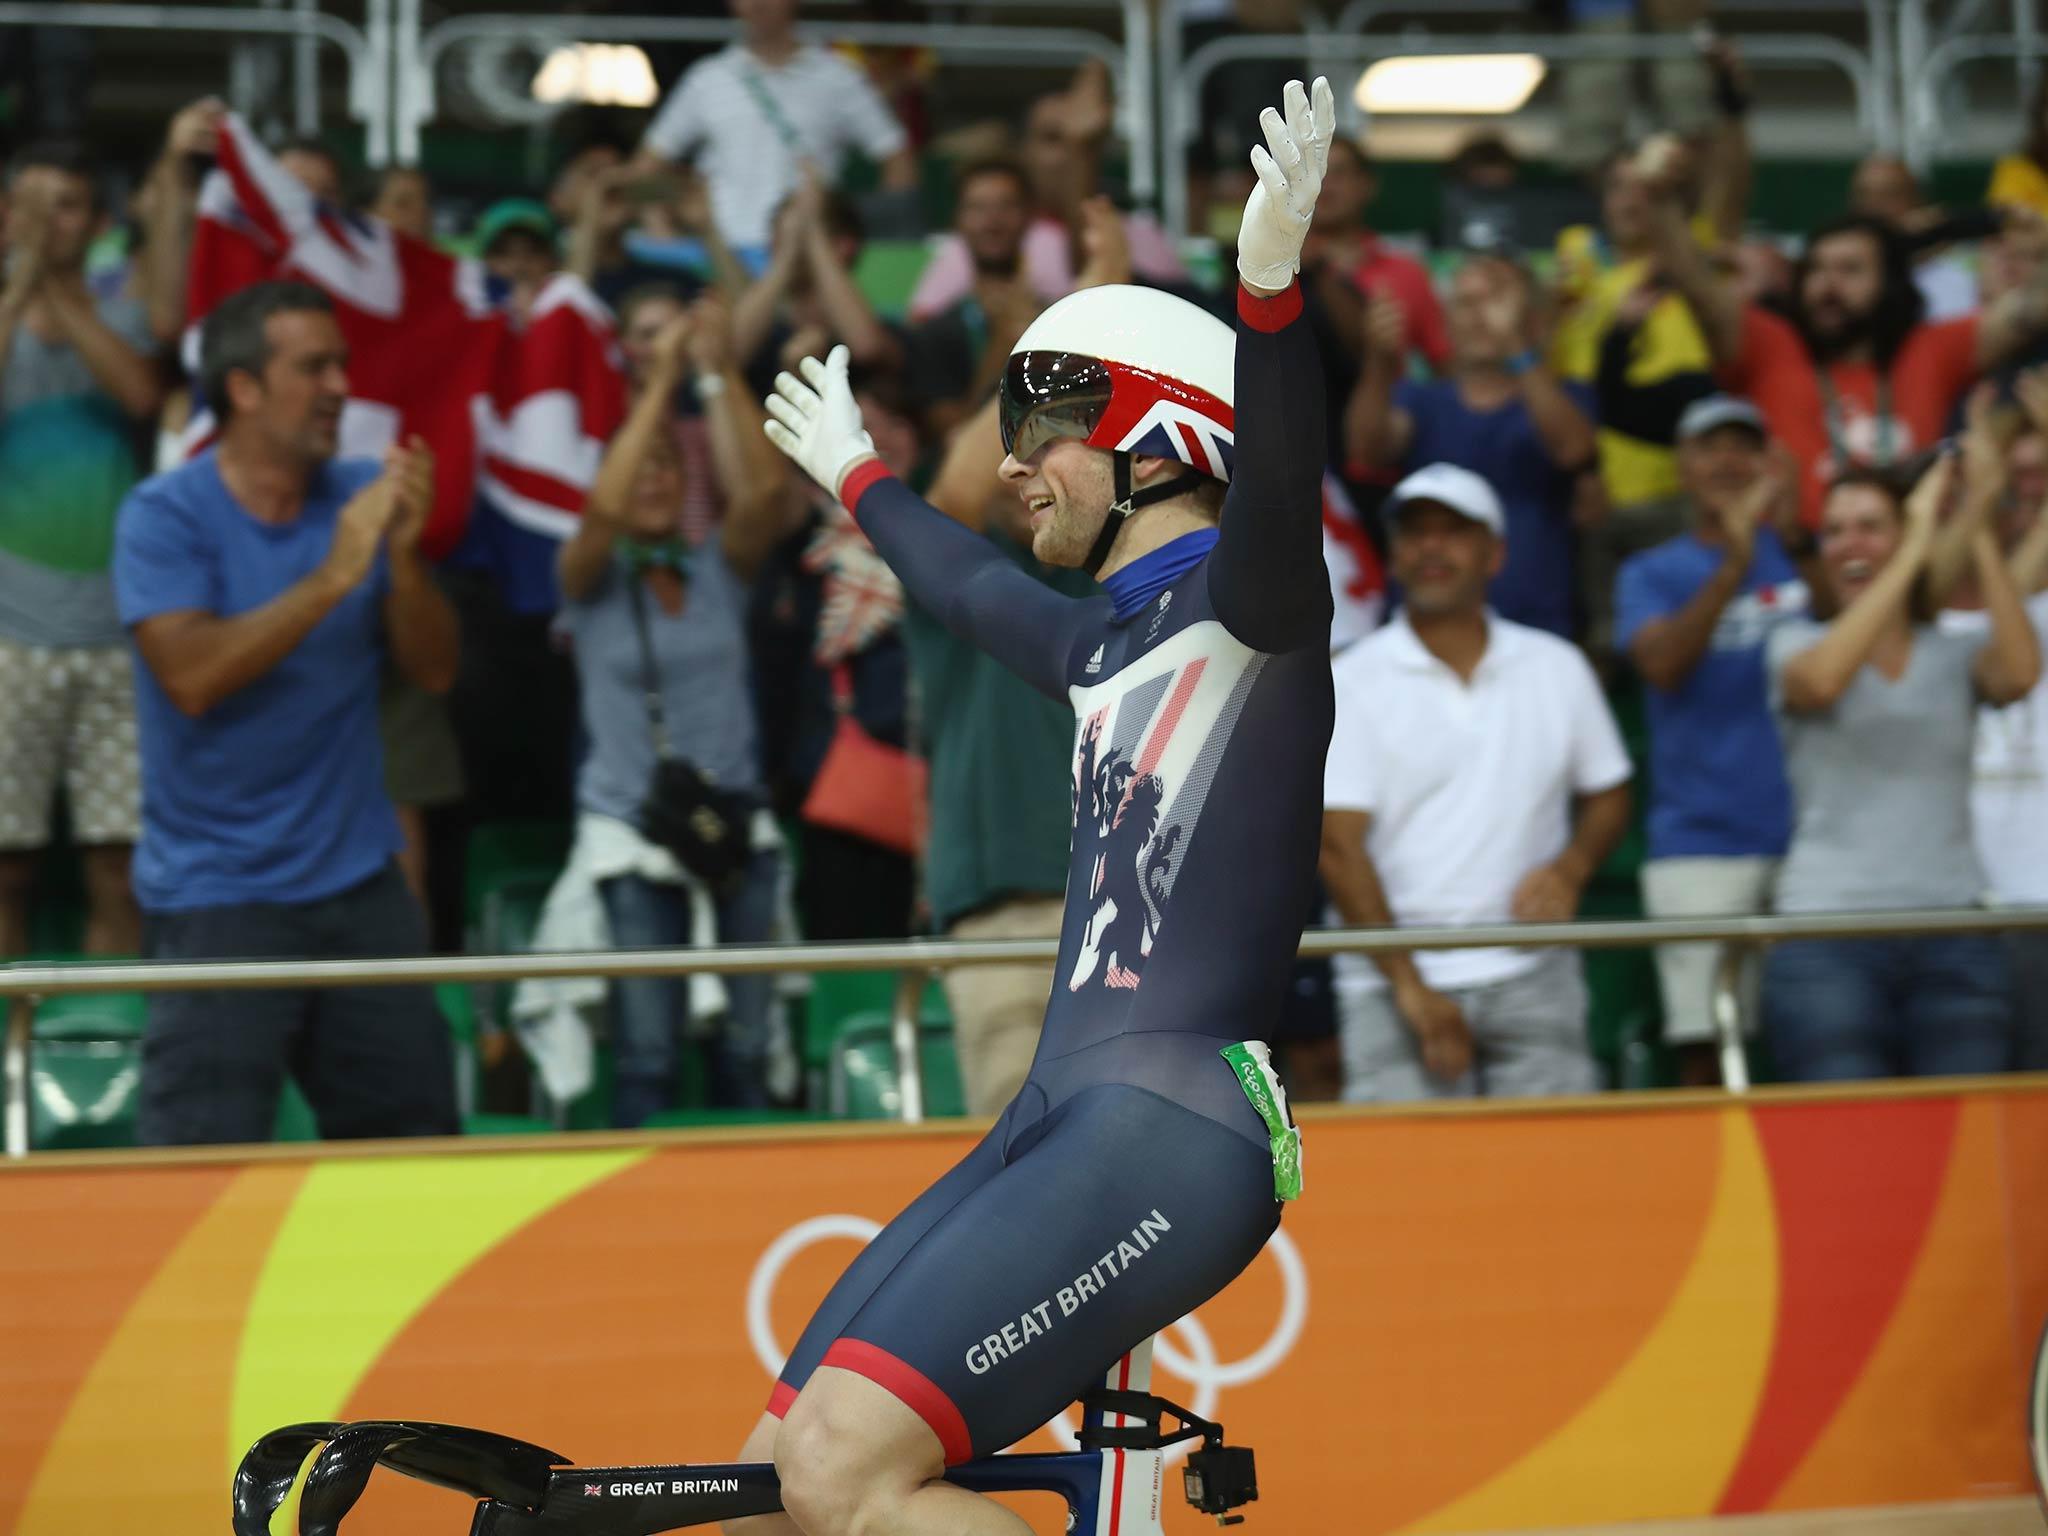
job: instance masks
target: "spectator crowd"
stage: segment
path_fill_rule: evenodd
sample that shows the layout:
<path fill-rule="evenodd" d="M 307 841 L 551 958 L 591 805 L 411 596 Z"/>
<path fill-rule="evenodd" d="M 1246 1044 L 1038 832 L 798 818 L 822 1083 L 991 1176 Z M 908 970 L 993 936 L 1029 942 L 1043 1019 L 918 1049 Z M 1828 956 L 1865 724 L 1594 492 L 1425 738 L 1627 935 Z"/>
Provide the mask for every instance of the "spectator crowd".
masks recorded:
<path fill-rule="evenodd" d="M 1155 219 L 1112 202 L 1114 98 L 1098 64 L 949 158 L 895 65 L 801 42 L 791 0 L 734 0 L 738 40 L 689 66 L 646 121 L 570 135 L 548 180 L 474 212 L 410 167 L 359 184 L 321 142 L 276 145 L 260 170 L 366 240 L 474 253 L 483 303 L 532 336 L 565 305 L 600 330 L 623 404 L 582 460 L 553 466 L 582 504 L 551 524 L 479 503 L 450 549 L 424 536 L 451 493 L 434 442 L 361 433 L 355 381 L 395 365 L 349 344 L 326 270 L 281 270 L 197 309 L 227 113 L 211 99 L 182 110 L 120 209 L 113 167 L 76 143 L 20 143 L 8 159 L 0 311 L 0 959 L 29 953 L 46 852 L 67 837 L 84 871 L 86 952 L 165 959 L 402 956 L 461 946 L 464 837 L 494 820 L 573 827 L 534 947 L 1055 935 L 1076 775 L 1073 720 L 916 607 L 850 520 L 766 444 L 760 402 L 777 371 L 842 342 L 882 460 L 1042 582 L 1078 596 L 1094 584 L 1036 559 L 1027 511 L 1001 483 L 993 393 L 1016 341 L 1048 303 L 1081 287 L 1142 282 L 1227 311 Z M 1566 922 L 1619 867 L 1652 917 L 2048 904 L 2048 97 L 1974 207 L 1932 207 L 1903 162 L 1875 153 L 1855 168 L 1840 217 L 1780 239 L 1751 226 L 1750 91 L 1737 47 L 1715 39 L 1655 77 L 1668 131 L 1621 145 L 1613 80 L 1582 72 L 1566 94 L 1568 161 L 1583 172 L 1583 221 L 1547 217 L 1503 139 L 1476 135 L 1443 170 L 1444 239 L 1399 241 L 1372 223 L 1383 169 L 1362 136 L 1336 142 L 1299 277 L 1328 384 L 1326 522 L 1340 623 L 1320 869 L 1333 925 Z M 1297 1094 L 1365 1100 L 1597 1091 L 1580 953 L 1495 945 L 1305 963 L 1277 1044 Z M 289 1075 L 330 1137 L 440 1133 L 459 1124 L 446 1024 L 423 988 L 158 994 L 144 1041 L 140 1136 L 151 1143 L 263 1140 Z M 1749 1017 L 1778 1076 L 1804 1081 L 2048 1067 L 2048 935 L 1790 941 L 1739 961 Z M 523 989 L 514 1011 L 542 1082 L 580 1085 L 578 1030 L 604 1004 L 615 1124 L 637 1126 L 673 1105 L 687 1072 L 720 1107 L 788 1106 L 806 1091 L 777 977 L 741 974 Z M 1050 967 L 961 968 L 944 978 L 969 1110 L 998 1110 L 1029 1068 Z M 1654 962 L 1672 1078 L 1717 1082 L 1715 946 L 1666 945 Z M 911 233 L 927 253 L 902 306 L 878 307 L 864 256 Z M 920 155 L 946 167 L 951 227 L 920 231 Z M 1221 145 L 1199 184 L 1233 202 Z"/>

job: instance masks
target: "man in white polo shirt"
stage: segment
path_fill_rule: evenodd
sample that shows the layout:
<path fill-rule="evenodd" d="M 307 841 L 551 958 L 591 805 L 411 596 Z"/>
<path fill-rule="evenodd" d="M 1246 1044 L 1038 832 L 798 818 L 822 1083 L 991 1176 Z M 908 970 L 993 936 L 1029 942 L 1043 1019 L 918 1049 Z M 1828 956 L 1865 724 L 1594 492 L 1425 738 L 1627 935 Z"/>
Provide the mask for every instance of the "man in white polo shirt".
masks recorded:
<path fill-rule="evenodd" d="M 863 72 L 825 49 L 801 43 L 795 32 L 796 0 L 729 0 L 742 29 L 742 39 L 686 70 L 649 125 L 636 163 L 644 169 L 690 157 L 707 180 L 713 218 L 723 239 L 751 262 L 766 257 L 776 210 L 798 185 L 803 164 L 808 161 L 828 183 L 837 179 L 848 149 L 857 148 L 882 165 L 884 187 L 899 193 L 914 189 L 918 170 L 904 130 Z"/>
<path fill-rule="evenodd" d="M 1630 763 L 1591 669 L 1575 646 L 1544 632 L 1501 619 L 1484 605 L 1487 585 L 1503 563 L 1505 518 L 1493 487 L 1469 470 L 1438 462 L 1411 473 L 1391 493 L 1391 572 L 1403 593 L 1403 612 L 1334 662 L 1336 721 L 1326 766 L 1321 872 L 1338 919 L 1352 926 L 1468 924 L 1568 920 L 1586 882 L 1622 836 L 1629 816 Z M 1512 1096 L 1591 1092 L 1600 1085 L 1585 1037 L 1587 996 L 1576 951 L 1490 948 L 1338 957 L 1336 975 L 1347 1100 L 1394 1100 L 1473 1094 Z"/>

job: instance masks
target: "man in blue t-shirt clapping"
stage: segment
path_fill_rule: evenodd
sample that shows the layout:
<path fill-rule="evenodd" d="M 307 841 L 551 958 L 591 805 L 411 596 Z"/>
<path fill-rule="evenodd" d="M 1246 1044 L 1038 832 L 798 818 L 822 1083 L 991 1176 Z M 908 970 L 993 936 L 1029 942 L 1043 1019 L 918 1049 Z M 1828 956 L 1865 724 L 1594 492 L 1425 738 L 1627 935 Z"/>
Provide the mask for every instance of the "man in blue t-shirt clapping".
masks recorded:
<path fill-rule="evenodd" d="M 218 445 L 178 469 L 143 482 L 126 498 L 117 523 L 113 572 L 120 617 L 135 651 L 144 826 L 133 869 L 149 957 L 164 960 L 397 956 L 425 951 L 425 920 L 395 866 L 399 829 L 383 784 L 377 701 L 384 655 L 423 689 L 446 691 L 458 661 L 457 621 L 417 548 L 433 497 L 433 462 L 421 440 L 388 450 L 383 463 L 335 458 L 348 386 L 346 345 L 327 297 L 306 284 L 273 281 L 226 299 L 205 322 L 198 385 L 222 421 Z M 297 1078 L 328 1138 L 450 1133 L 457 1129 L 449 1035 L 428 993 L 420 987 L 155 993 L 144 1042 L 138 1137 L 145 1145 L 267 1141 L 287 1069 Z"/>
<path fill-rule="evenodd" d="M 1777 735 L 1768 706 L 1762 653 L 1768 632 L 1785 619 L 1804 617 L 1820 580 L 1814 535 L 1800 524 L 1794 482 L 1772 458 L 1762 415 L 1748 400 L 1713 394 L 1688 406 L 1677 426 L 1676 463 L 1691 519 L 1691 530 L 1625 561 L 1616 586 L 1616 642 L 1646 681 L 1651 740 L 1648 851 L 1642 874 L 1645 909 L 1653 917 L 1750 914 L 1767 909 L 1777 865 L 1790 837 L 1791 804 Z M 1681 1082 L 1695 1087 L 1720 1081 L 1709 1008 L 1717 953 L 1710 945 L 1666 945 L 1658 953 L 1667 1042 L 1677 1050 Z"/>

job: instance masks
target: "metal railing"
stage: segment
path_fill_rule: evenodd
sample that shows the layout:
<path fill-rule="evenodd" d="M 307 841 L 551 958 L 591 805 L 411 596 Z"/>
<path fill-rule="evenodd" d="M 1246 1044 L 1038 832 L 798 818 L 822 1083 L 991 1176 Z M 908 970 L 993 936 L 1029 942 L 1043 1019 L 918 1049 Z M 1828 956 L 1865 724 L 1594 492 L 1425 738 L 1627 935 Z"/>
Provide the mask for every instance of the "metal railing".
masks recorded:
<path fill-rule="evenodd" d="M 1938 161 L 1947 143 L 1941 101 L 1944 87 L 1963 66 L 1987 60 L 2009 60 L 2021 65 L 2037 64 L 2048 55 L 2048 39 L 2030 29 L 2024 36 L 1959 36 L 1927 48 L 1907 70 L 1906 88 L 1907 158 L 1917 171 L 1926 172 Z"/>
<path fill-rule="evenodd" d="M 383 960 L 231 961 L 148 963 L 16 964 L 0 968 L 0 997 L 9 1000 L 5 1053 L 4 1151 L 10 1157 L 26 1155 L 30 1139 L 30 1057 L 35 1009 L 43 997 L 97 993 L 303 987 L 427 985 L 571 978 L 672 977 L 700 973 L 900 971 L 891 1027 L 903 1120 L 923 1119 L 923 1092 L 918 1050 L 918 1004 L 929 973 L 957 966 L 1054 961 L 1055 939 L 1012 940 L 756 945 L 668 950 L 438 956 Z M 1310 930 L 1299 945 L 1303 956 L 1488 947 L 1610 949 L 1697 942 L 1723 944 L 1711 1009 L 1725 1087 L 1738 1093 L 1749 1088 L 1739 981 L 1744 957 L 1759 946 L 1793 940 L 1920 937 L 2048 929 L 2048 907 L 1773 916 L 1609 920 L 1461 927 Z"/>
<path fill-rule="evenodd" d="M 318 124 L 317 82 L 307 50 L 319 41 L 339 48 L 347 64 L 349 114 L 366 125 L 366 157 L 374 167 L 386 163 L 391 116 L 388 79 L 390 0 L 368 0 L 367 31 L 304 4 L 288 12 L 224 6 L 195 7 L 163 5 L 69 3 L 59 6 L 43 2 L 0 4 L 0 25 L 57 26 L 102 30 L 205 33 L 226 38 L 275 37 L 296 41 L 299 55 L 295 63 L 295 125 L 300 132 L 312 132 Z"/>
<path fill-rule="evenodd" d="M 1154 192 L 1157 112 L 1154 97 L 1152 23 L 1146 0 L 1119 0 L 1124 32 L 1122 42 L 1084 28 L 942 23 L 813 22 L 797 27 L 806 42 L 940 48 L 949 63 L 977 60 L 1071 64 L 1090 57 L 1102 59 L 1117 80 L 1119 108 L 1129 140 L 1133 195 L 1149 203 Z M 436 112 L 435 71 L 443 55 L 457 45 L 487 41 L 634 41 L 731 42 L 740 36 L 739 25 L 731 20 L 666 16 L 485 14 L 454 17 L 422 32 L 418 0 L 400 0 L 397 34 L 396 159 L 403 165 L 417 161 L 422 127 Z"/>
<path fill-rule="evenodd" d="M 1697 59 L 1699 46 L 1688 37 L 1673 35 L 1613 37 L 1540 34 L 1420 37 L 1299 33 L 1222 37 L 1193 50 L 1169 79 L 1164 97 L 1166 160 L 1163 216 L 1169 233 L 1186 233 L 1190 214 L 1186 149 L 1195 139 L 1202 83 L 1220 66 L 1243 59 L 1293 59 L 1312 54 L 1316 69 L 1338 62 L 1363 65 L 1390 57 L 1532 54 L 1554 63 L 1602 60 Z M 1867 54 L 1850 44 L 1829 36 L 1784 34 L 1745 37 L 1743 54 L 1750 68 L 1822 67 L 1838 71 L 1848 80 L 1860 129 L 1875 142 L 1882 122 L 1881 104 L 1886 94 Z"/>

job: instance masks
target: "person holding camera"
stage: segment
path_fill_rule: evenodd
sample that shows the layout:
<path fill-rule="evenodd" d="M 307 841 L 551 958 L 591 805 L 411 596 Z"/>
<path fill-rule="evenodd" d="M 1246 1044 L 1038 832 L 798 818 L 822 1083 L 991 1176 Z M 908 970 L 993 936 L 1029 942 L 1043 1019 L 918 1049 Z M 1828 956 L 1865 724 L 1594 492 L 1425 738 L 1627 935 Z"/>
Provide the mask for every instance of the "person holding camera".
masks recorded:
<path fill-rule="evenodd" d="M 710 299 L 674 315 L 656 335 L 631 413 L 605 453 L 578 530 L 558 555 L 563 624 L 573 641 L 588 748 L 577 782 L 579 859 L 596 881 L 614 945 L 633 948 L 766 940 L 773 922 L 783 857 L 761 783 L 744 626 L 751 580 L 784 529 L 787 475 L 762 434 L 760 413 L 734 366 L 723 305 Z M 614 982 L 615 1125 L 634 1127 L 671 1103 L 689 990 L 681 979 L 647 977 Z M 767 1104 L 773 977 L 725 976 L 727 1016 L 722 1030 L 705 1042 L 712 1101 L 727 1106 Z M 750 456 L 743 472 L 729 477 L 727 514 L 716 532 L 693 548 L 678 537 L 684 468 L 674 429 L 674 397 L 687 380 L 709 417 L 712 438 Z"/>

